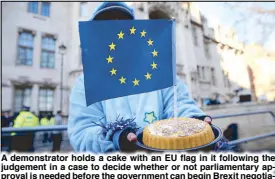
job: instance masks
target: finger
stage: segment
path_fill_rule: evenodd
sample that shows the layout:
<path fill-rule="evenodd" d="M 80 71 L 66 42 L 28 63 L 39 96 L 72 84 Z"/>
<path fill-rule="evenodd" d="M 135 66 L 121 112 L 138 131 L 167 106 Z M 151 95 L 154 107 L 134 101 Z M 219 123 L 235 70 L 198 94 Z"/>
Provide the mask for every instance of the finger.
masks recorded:
<path fill-rule="evenodd" d="M 205 119 L 204 121 L 210 124 L 212 121 L 208 119 Z"/>
<path fill-rule="evenodd" d="M 212 121 L 211 118 L 207 117 L 203 120 L 206 122 L 210 124 L 211 124 Z"/>
<path fill-rule="evenodd" d="M 127 135 L 127 139 L 131 142 L 136 142 L 137 138 L 137 137 L 134 133 L 130 133 Z"/>

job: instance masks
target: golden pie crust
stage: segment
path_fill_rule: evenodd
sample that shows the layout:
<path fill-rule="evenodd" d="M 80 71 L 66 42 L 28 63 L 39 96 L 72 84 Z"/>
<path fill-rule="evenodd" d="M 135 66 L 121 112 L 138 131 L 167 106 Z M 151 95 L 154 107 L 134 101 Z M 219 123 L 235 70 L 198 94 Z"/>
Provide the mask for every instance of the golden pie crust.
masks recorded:
<path fill-rule="evenodd" d="M 197 147 L 208 144 L 208 143 L 212 142 L 215 138 L 214 134 L 210 125 L 207 123 L 201 120 L 190 118 L 179 118 L 175 119 L 171 118 L 172 119 L 160 120 L 155 122 L 149 125 L 144 129 L 143 134 L 143 141 L 144 145 L 152 148 L 159 149 L 175 150 L 179 150 Z"/>

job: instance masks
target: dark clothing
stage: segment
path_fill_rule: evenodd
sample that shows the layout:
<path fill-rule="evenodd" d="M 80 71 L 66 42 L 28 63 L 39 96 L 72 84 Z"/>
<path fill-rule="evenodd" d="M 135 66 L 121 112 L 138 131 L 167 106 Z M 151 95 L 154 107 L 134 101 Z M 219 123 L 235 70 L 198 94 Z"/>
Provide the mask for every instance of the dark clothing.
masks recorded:
<path fill-rule="evenodd" d="M 21 152 L 33 152 L 34 150 L 33 146 L 34 138 L 34 133 L 30 132 L 26 133 L 19 133 L 15 136 L 12 137 L 12 143 L 11 145 L 12 151 Z"/>
<path fill-rule="evenodd" d="M 208 105 L 217 105 L 221 104 L 218 100 L 214 100 L 210 99 L 207 104 Z"/>
<path fill-rule="evenodd" d="M 5 136 L 1 135 L 1 146 L 2 150 L 9 151 L 10 149 L 11 136 Z M 1 128 L 5 127 L 9 127 L 11 126 L 13 122 L 13 118 L 11 117 L 1 116 Z"/>
<path fill-rule="evenodd" d="M 12 123 L 13 122 L 12 117 L 1 116 L 1 125 L 2 129 L 4 127 L 9 127 Z"/>
<path fill-rule="evenodd" d="M 9 151 L 10 150 L 11 140 L 11 136 L 3 136 L 2 134 L 1 139 L 1 150 L 4 151 Z"/>
<path fill-rule="evenodd" d="M 59 151 L 60 151 L 60 148 L 62 140 L 62 133 L 57 133 L 59 134 L 52 134 L 53 144 L 52 152 Z"/>
<path fill-rule="evenodd" d="M 47 143 L 49 141 L 49 137 L 48 132 L 46 132 L 43 134 L 43 138 L 42 143 Z"/>
<path fill-rule="evenodd" d="M 53 146 L 52 150 L 53 152 L 58 151 L 60 151 L 60 148 L 62 140 L 62 132 L 58 131 L 53 131 L 51 134 L 52 137 L 51 138 L 53 142 Z M 55 125 L 62 125 L 62 116 L 59 112 L 56 116 L 51 118 L 52 123 L 50 124 Z"/>
<path fill-rule="evenodd" d="M 232 141 L 239 139 L 238 124 L 234 123 L 230 124 L 227 128 L 223 133 L 223 134 L 227 140 Z M 237 151 L 241 149 L 240 146 L 237 145 L 232 148 L 236 151 Z"/>

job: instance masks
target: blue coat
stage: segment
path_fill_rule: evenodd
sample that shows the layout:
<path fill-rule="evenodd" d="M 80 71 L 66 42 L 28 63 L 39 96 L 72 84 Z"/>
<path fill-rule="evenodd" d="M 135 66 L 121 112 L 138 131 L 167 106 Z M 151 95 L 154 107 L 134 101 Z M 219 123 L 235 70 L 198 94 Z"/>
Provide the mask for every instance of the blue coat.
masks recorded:
<path fill-rule="evenodd" d="M 173 87 L 152 92 L 129 96 L 112 99 L 96 103 L 86 107 L 85 91 L 84 86 L 84 79 L 81 75 L 77 80 L 72 90 L 70 100 L 70 108 L 68 126 L 68 133 L 71 144 L 75 151 L 83 152 L 87 151 L 97 153 L 101 153 L 119 150 L 118 139 L 112 141 L 110 138 L 114 131 L 110 131 L 105 135 L 101 134 L 102 127 L 94 125 L 94 123 L 99 123 L 100 119 L 105 118 L 101 121 L 106 125 L 115 121 L 118 115 L 125 118 L 134 118 L 138 126 L 142 128 L 151 123 L 157 120 L 170 118 L 174 116 L 174 91 Z M 188 93 L 185 85 L 178 80 L 177 93 L 177 109 L 178 113 L 177 116 L 186 117 L 203 118 L 205 115 L 201 109 L 196 105 L 195 101 L 188 96 Z"/>
<path fill-rule="evenodd" d="M 71 144 L 75 151 L 83 152 L 87 151 L 97 153 L 102 153 L 112 151 L 116 151 L 120 149 L 119 141 L 119 137 L 121 133 L 125 128 L 118 130 L 118 128 L 112 128 L 104 132 L 104 126 L 111 126 L 116 120 L 118 115 L 124 119 L 135 118 L 134 122 L 137 126 L 142 128 L 151 123 L 157 120 L 170 118 L 173 117 L 174 111 L 174 87 L 147 93 L 117 98 L 96 103 L 86 107 L 84 80 L 83 75 L 77 79 L 77 80 L 72 90 L 70 100 L 70 108 L 68 126 L 68 133 Z M 205 115 L 198 107 L 195 103 L 195 101 L 189 98 L 187 90 L 184 84 L 178 82 L 177 95 L 178 116 L 187 117 L 193 117 L 203 119 Z M 124 3 L 120 2 L 103 2 L 96 10 L 91 19 L 92 21 L 96 15 L 113 7 L 118 8 L 123 11 L 130 14 L 134 18 L 133 10 Z M 128 121 L 124 122 L 125 126 L 134 126 L 127 123 Z M 95 124 L 95 123 L 102 124 L 101 126 Z"/>

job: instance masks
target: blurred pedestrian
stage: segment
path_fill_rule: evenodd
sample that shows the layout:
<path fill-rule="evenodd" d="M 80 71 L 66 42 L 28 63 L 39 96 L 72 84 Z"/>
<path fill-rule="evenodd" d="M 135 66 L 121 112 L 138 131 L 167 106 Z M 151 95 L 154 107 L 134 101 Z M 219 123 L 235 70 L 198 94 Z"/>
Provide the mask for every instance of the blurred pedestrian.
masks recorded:
<path fill-rule="evenodd" d="M 12 141 L 12 150 L 22 152 L 33 152 L 34 150 L 33 146 L 34 136 L 35 136 L 34 132 L 21 132 L 17 133 L 12 133 L 13 138 Z M 29 111 L 30 109 L 29 107 L 25 106 L 24 106 L 22 110 L 16 118 L 14 122 L 14 128 L 29 127 L 35 127 L 39 125 L 39 121 L 37 117 Z"/>
<path fill-rule="evenodd" d="M 43 114 L 41 119 L 40 122 L 40 126 L 41 126 L 45 127 L 50 125 L 48 117 L 46 114 Z M 50 137 L 48 132 L 46 130 L 43 134 L 43 138 L 42 143 L 45 143 L 49 140 L 49 136 Z"/>
<path fill-rule="evenodd" d="M 6 111 L 2 111 L 1 118 L 1 128 L 5 127 L 9 127 L 12 126 L 13 122 L 12 116 L 10 115 L 10 111 L 8 110 Z M 10 150 L 10 146 L 11 138 L 12 137 L 8 136 L 1 135 L 1 146 L 2 150 L 5 149 L 3 150 L 8 151 Z"/>
<path fill-rule="evenodd" d="M 59 151 L 60 151 L 60 148 L 62 140 L 62 132 L 60 131 L 53 131 L 53 145 L 52 152 Z M 51 120 L 52 121 L 51 124 L 56 125 L 62 125 L 63 118 L 62 111 L 58 111 L 56 115 L 54 116 L 56 117 L 52 117 Z"/>
<path fill-rule="evenodd" d="M 12 116 L 10 114 L 10 110 L 5 110 L 7 111 L 2 111 L 1 118 L 1 125 L 2 129 L 4 127 L 8 127 L 12 126 L 13 122 Z"/>

